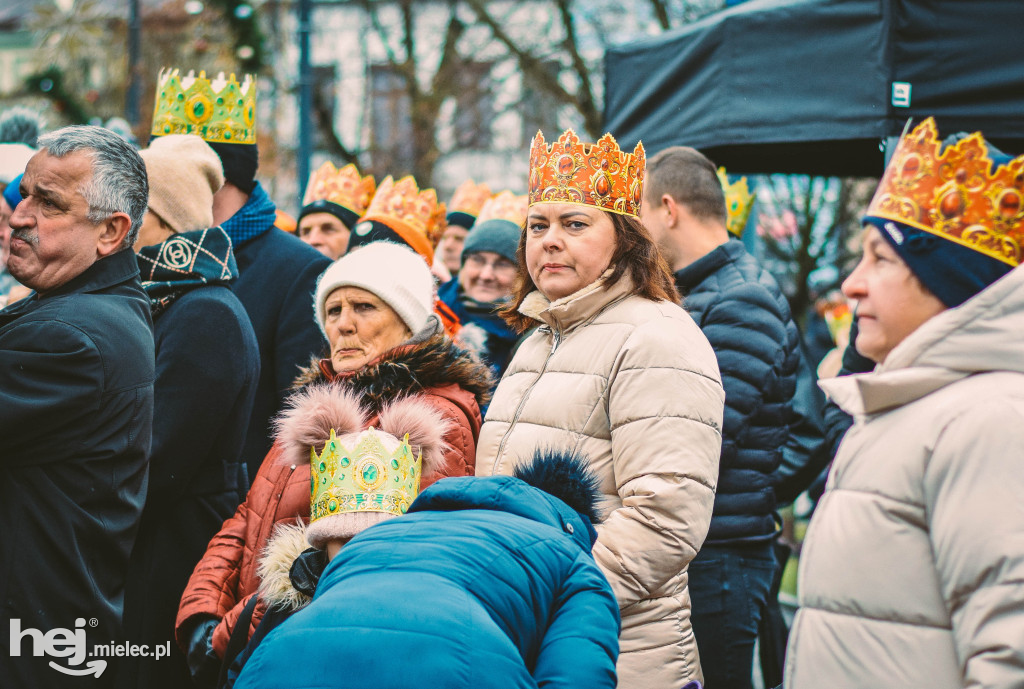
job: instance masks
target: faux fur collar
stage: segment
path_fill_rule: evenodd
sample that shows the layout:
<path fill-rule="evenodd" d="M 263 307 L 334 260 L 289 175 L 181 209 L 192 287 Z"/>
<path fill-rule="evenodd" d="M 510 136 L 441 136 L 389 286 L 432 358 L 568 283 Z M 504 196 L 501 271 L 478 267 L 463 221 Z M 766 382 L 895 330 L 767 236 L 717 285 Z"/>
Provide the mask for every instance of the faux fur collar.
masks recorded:
<path fill-rule="evenodd" d="M 302 372 L 293 385 L 293 389 L 300 390 L 311 384 L 332 381 L 345 381 L 368 411 L 375 413 L 396 398 L 418 393 L 428 388 L 439 387 L 454 383 L 472 393 L 481 409 L 489 400 L 492 380 L 490 370 L 473 355 L 457 346 L 446 336 L 438 335 L 417 346 L 403 346 L 393 349 L 371 364 L 350 374 L 337 375 L 332 372 L 329 360 L 313 359 L 309 367 Z"/>

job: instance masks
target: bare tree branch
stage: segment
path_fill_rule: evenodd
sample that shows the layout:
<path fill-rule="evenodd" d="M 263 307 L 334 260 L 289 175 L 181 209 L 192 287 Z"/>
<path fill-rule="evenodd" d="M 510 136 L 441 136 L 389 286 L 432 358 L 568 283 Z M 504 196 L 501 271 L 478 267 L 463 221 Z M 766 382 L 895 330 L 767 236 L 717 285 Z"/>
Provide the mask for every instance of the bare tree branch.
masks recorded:
<path fill-rule="evenodd" d="M 650 0 L 653 10 L 661 28 L 665 30 L 671 29 L 671 25 L 666 4 L 663 0 Z"/>
<path fill-rule="evenodd" d="M 594 97 L 590 76 L 590 70 L 580 53 L 570 4 L 572 0 L 556 0 L 566 34 L 565 47 L 570 56 L 574 70 L 580 80 L 580 86 L 576 99 L 577 106 L 584 119 L 584 126 L 588 133 L 595 139 L 601 135 L 602 117 Z"/>

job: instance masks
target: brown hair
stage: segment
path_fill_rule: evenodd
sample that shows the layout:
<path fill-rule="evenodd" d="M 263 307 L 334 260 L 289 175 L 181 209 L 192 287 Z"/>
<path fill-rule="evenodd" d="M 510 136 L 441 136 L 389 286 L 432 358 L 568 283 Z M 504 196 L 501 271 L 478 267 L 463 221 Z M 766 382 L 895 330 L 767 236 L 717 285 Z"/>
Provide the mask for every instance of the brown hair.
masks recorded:
<path fill-rule="evenodd" d="M 611 218 L 615 233 L 616 247 L 610 262 L 613 271 L 604 284 L 605 289 L 615 284 L 628 272 L 633 284 L 633 294 L 655 301 L 666 300 L 680 303 L 680 298 L 668 265 L 650 234 L 637 217 L 602 211 Z M 519 269 L 513 291 L 513 299 L 499 312 L 505 321 L 518 332 L 524 332 L 536 323 L 533 319 L 519 313 L 518 309 L 527 296 L 537 288 L 529 274 L 525 254 L 527 220 L 522 227 L 516 255 Z"/>
<path fill-rule="evenodd" d="M 659 205 L 663 195 L 668 194 L 678 203 L 685 205 L 694 216 L 701 220 L 716 220 L 725 225 L 728 219 L 722 186 L 713 163 L 695 148 L 674 146 L 661 151 L 647 161 L 645 187 L 645 195 Z"/>

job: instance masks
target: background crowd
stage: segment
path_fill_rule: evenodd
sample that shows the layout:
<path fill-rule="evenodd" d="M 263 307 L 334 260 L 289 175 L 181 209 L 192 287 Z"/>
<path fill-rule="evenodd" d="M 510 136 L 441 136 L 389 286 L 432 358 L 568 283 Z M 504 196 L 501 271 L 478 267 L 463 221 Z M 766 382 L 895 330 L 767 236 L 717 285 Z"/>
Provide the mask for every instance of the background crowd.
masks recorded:
<path fill-rule="evenodd" d="M 0 590 L 4 607 L 0 667 L 13 686 L 222 687 L 390 686 L 485 687 L 752 687 L 755 671 L 769 687 L 1012 687 L 1024 683 L 1024 525 L 1019 503 L 1024 361 L 1014 335 L 1024 327 L 1019 265 L 1024 248 L 1024 157 L 1010 159 L 975 134 L 942 139 L 929 119 L 899 140 L 864 218 L 863 256 L 829 313 L 839 347 L 824 361 L 808 353 L 781 288 L 740 240 L 754 198 L 694 148 L 623 151 L 610 134 L 591 144 L 567 130 L 550 143 L 538 132 L 531 146 L 526 195 L 465 181 L 447 205 L 410 177 L 380 179 L 328 163 L 313 173 L 297 220 L 279 211 L 259 183 L 253 81 L 165 73 L 160 77 L 150 142 L 140 150 L 110 129 L 77 125 L 50 132 L 0 125 L 2 163 L 0 361 Z M 33 630 L 78 629 L 89 619 L 88 643 L 170 644 L 170 658 L 113 658 L 89 680 L 52 667 L 79 669 L 83 658 L 32 653 Z M 815 485 L 821 494 L 801 560 L 799 609 L 790 635 L 777 605 L 785 556 L 778 510 Z M 206 92 L 221 95 L 212 115 L 195 105 Z M 814 405 L 817 373 L 830 401 Z"/>

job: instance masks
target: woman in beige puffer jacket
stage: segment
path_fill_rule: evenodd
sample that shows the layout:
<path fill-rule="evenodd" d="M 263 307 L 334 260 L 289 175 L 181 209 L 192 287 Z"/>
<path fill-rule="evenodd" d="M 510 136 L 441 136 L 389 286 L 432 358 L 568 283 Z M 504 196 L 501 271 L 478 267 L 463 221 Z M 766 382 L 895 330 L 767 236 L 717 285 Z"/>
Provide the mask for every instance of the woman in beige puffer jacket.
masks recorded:
<path fill-rule="evenodd" d="M 668 268 L 635 214 L 609 213 L 586 192 L 584 173 L 574 179 L 587 203 L 540 200 L 548 163 L 556 164 L 559 150 L 547 155 L 533 143 L 530 214 L 519 247 L 520 285 L 506 318 L 521 330 L 540 325 L 519 347 L 496 391 L 481 432 L 477 456 L 477 475 L 509 474 L 539 447 L 567 448 L 585 454 L 601 481 L 607 518 L 598 525 L 594 556 L 616 594 L 622 618 L 617 685 L 625 689 L 676 688 L 702 676 L 691 623 L 686 567 L 702 544 L 709 526 L 718 471 L 724 398 L 716 358 L 703 333 L 676 301 Z"/>
<path fill-rule="evenodd" d="M 827 489 L 813 517 L 800 558 L 799 609 L 791 632 L 786 664 L 785 689 L 939 689 L 1024 687 L 1024 346 L 1024 269 L 1017 268 L 964 304 L 934 316 L 896 345 L 872 373 L 835 378 L 821 384 L 832 399 L 857 420 L 843 441 L 832 468 Z"/>

